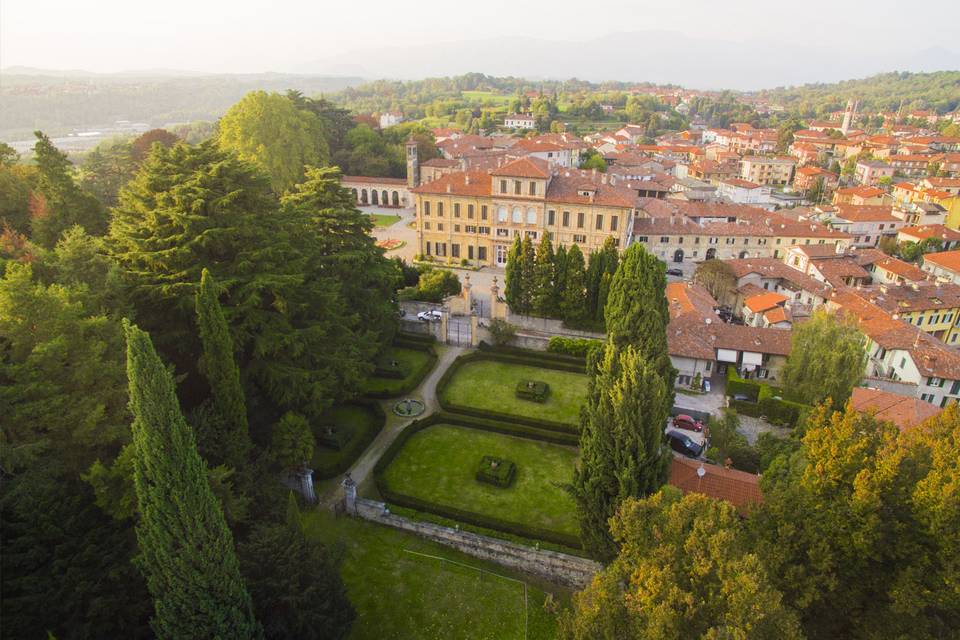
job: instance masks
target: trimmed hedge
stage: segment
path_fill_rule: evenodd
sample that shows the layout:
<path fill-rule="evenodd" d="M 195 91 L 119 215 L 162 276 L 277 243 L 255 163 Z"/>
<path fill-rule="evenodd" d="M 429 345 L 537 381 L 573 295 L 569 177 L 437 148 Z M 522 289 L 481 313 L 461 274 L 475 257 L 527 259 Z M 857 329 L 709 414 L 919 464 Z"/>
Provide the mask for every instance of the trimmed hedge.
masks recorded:
<path fill-rule="evenodd" d="M 728 367 L 726 386 L 726 395 L 730 397 L 741 394 L 748 396 L 751 402 L 757 402 L 760 396 L 762 385 L 756 382 L 746 380 L 740 377 L 732 366 Z"/>
<path fill-rule="evenodd" d="M 451 364 L 438 381 L 436 387 L 436 394 L 440 405 L 445 411 L 458 413 L 479 418 L 493 418 L 541 429 L 570 433 L 579 433 L 578 427 L 570 424 L 485 410 L 454 404 L 447 401 L 444 394 L 447 386 L 452 378 L 465 363 L 483 360 L 491 360 L 515 364 L 519 364 L 575 373 L 584 373 L 584 366 L 574 368 L 558 362 L 538 361 L 488 350 L 481 352 L 473 352 L 459 357 Z"/>
<path fill-rule="evenodd" d="M 516 474 L 516 466 L 514 462 L 507 460 L 491 456 L 483 456 L 476 472 L 476 477 L 477 481 L 495 486 L 499 488 L 508 488 L 512 483 Z"/>
<path fill-rule="evenodd" d="M 487 354 L 508 357 L 520 358 L 535 363 L 546 363 L 545 368 L 555 368 L 547 365 L 552 364 L 564 365 L 572 367 L 578 367 L 582 370 L 585 366 L 585 357 L 517 347 L 505 346 L 494 346 L 482 341 L 478 345 L 479 350 Z"/>
<path fill-rule="evenodd" d="M 436 364 L 438 359 L 436 351 L 432 345 L 432 341 L 420 343 L 412 342 L 405 342 L 398 338 L 393 341 L 393 346 L 426 352 L 429 356 L 427 360 L 410 378 L 405 384 L 392 391 L 385 390 L 381 391 L 369 391 L 363 394 L 365 398 L 385 399 L 397 397 L 409 394 L 420 385 L 423 380 Z"/>
<path fill-rule="evenodd" d="M 373 411 L 377 423 L 374 427 L 353 438 L 341 449 L 339 458 L 330 465 L 319 465 L 314 471 L 315 480 L 322 480 L 334 477 L 345 473 L 373 441 L 381 431 L 386 421 L 386 415 L 378 402 L 366 399 L 359 399 L 348 403 L 367 407 Z"/>
<path fill-rule="evenodd" d="M 542 403 L 546 401 L 549 394 L 550 389 L 548 384 L 544 382 L 531 380 L 521 380 L 518 384 L 515 391 L 517 397 L 523 399 L 535 402 Z"/>
<path fill-rule="evenodd" d="M 398 332 L 394 338 L 393 343 L 399 346 L 407 346 L 412 343 L 422 346 L 433 346 L 436 342 L 436 338 L 431 334 L 424 334 L 405 332 Z M 407 344 L 398 344 L 402 342 Z"/>
<path fill-rule="evenodd" d="M 411 422 L 397 437 L 379 459 L 374 467 L 374 480 L 378 491 L 386 502 L 456 520 L 476 526 L 492 529 L 521 537 L 550 542 L 577 549 L 583 549 L 580 540 L 575 536 L 535 526 L 508 521 L 445 505 L 438 504 L 392 491 L 384 477 L 384 472 L 410 437 L 422 430 L 435 424 L 451 424 L 495 432 L 549 442 L 556 442 L 553 438 L 534 436 L 529 429 L 501 423 L 495 429 L 490 422 L 469 420 L 462 417 L 442 412 L 438 412 L 424 419 Z M 555 438 L 563 434 L 548 434 Z"/>
<path fill-rule="evenodd" d="M 560 336 L 554 336 L 549 339 L 547 350 L 548 352 L 586 358 L 590 350 L 601 347 L 604 343 L 600 340 L 585 338 L 567 338 Z"/>

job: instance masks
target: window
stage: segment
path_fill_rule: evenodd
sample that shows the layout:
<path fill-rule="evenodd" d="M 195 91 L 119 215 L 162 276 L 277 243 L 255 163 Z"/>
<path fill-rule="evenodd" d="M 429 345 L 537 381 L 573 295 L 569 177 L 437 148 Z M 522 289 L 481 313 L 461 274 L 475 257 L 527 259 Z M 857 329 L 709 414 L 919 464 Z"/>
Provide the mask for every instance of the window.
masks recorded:
<path fill-rule="evenodd" d="M 443 202 L 438 202 L 437 205 L 437 216 L 439 217 L 443 217 L 444 213 L 444 211 Z"/>
<path fill-rule="evenodd" d="M 581 229 L 584 228 L 584 224 L 585 216 L 583 212 L 578 212 L 577 217 L 577 228 Z"/>
<path fill-rule="evenodd" d="M 586 235 L 574 234 L 573 236 L 573 240 L 575 243 L 579 243 L 581 244 L 586 243 Z"/>
<path fill-rule="evenodd" d="M 474 258 L 474 246 L 472 245 L 468 245 L 468 259 L 473 260 Z"/>
<path fill-rule="evenodd" d="M 435 242 L 435 256 L 446 256 L 446 243 Z"/>
<path fill-rule="evenodd" d="M 468 233 L 476 233 L 478 227 L 474 226 L 468 225 L 466 226 L 465 227 L 465 232 Z"/>
<path fill-rule="evenodd" d="M 430 202 L 428 201 L 424 201 L 423 204 L 423 213 L 425 216 L 429 216 L 431 212 Z"/>
<path fill-rule="evenodd" d="M 498 222 L 507 222 L 507 208 L 503 206 L 498 208 L 497 218 Z"/>
<path fill-rule="evenodd" d="M 735 243 L 735 238 L 726 238 L 725 243 L 729 245 L 731 245 Z"/>
<path fill-rule="evenodd" d="M 461 229 L 461 227 L 459 224 L 455 224 L 453 229 L 455 233 L 459 233 Z"/>
<path fill-rule="evenodd" d="M 646 236 L 638 236 L 637 239 L 638 242 L 644 242 L 642 243 L 648 242 L 648 237 Z"/>
<path fill-rule="evenodd" d="M 748 245 L 749 241 L 749 238 L 744 238 L 744 245 Z"/>
<path fill-rule="evenodd" d="M 443 231 L 444 227 L 443 223 L 437 223 L 437 231 Z"/>
<path fill-rule="evenodd" d="M 522 223 L 523 213 L 521 207 L 514 207 L 512 211 L 512 223 Z"/>
<path fill-rule="evenodd" d="M 459 258 L 460 256 L 460 246 L 458 243 L 455 243 L 451 244 L 451 256 L 455 258 Z"/>
<path fill-rule="evenodd" d="M 482 205 L 481 208 L 481 219 L 483 220 L 487 220 L 488 216 L 488 208 L 486 205 Z"/>
<path fill-rule="evenodd" d="M 486 247 L 481 246 L 477 248 L 477 250 L 478 260 L 482 261 L 486 261 L 487 258 L 486 253 Z"/>
<path fill-rule="evenodd" d="M 669 237 L 667 236 L 663 236 L 661 237 L 660 238 L 660 243 L 668 243 L 669 241 Z"/>
<path fill-rule="evenodd" d="M 709 361 L 709 359 L 706 363 L 706 371 L 709 372 L 712 370 L 712 361 Z"/>
<path fill-rule="evenodd" d="M 424 221 L 423 224 L 423 229 L 425 230 L 429 230 L 430 228 L 430 222 L 428 221 Z"/>
<path fill-rule="evenodd" d="M 473 219 L 474 215 L 474 205 L 472 204 L 468 204 L 467 207 L 467 215 L 468 219 Z"/>
<path fill-rule="evenodd" d="M 600 213 L 595 216 L 595 229 L 598 230 L 602 230 L 603 228 L 603 217 Z"/>
<path fill-rule="evenodd" d="M 536 186 L 536 182 L 534 181 L 529 182 L 528 195 L 536 195 L 537 191 Z"/>
<path fill-rule="evenodd" d="M 960 391 L 960 380 L 953 382 L 949 393 L 952 395 L 957 395 Z"/>
<path fill-rule="evenodd" d="M 521 195 L 522 191 L 522 186 L 521 181 L 515 179 L 514 184 L 514 194 L 517 195 Z"/>
<path fill-rule="evenodd" d="M 490 227 L 482 226 L 478 228 L 479 235 L 480 234 L 485 235 L 489 235 L 490 233 Z"/>
<path fill-rule="evenodd" d="M 526 222 L 529 224 L 536 224 L 537 220 L 537 214 L 536 209 L 531 207 L 527 209 L 526 216 Z"/>
<path fill-rule="evenodd" d="M 555 214 L 556 214 L 555 210 L 548 210 L 547 213 L 547 226 L 551 226 L 555 225 Z"/>
<path fill-rule="evenodd" d="M 562 226 L 565 227 L 569 227 L 569 223 L 570 213 L 569 211 L 563 211 L 562 216 Z"/>
<path fill-rule="evenodd" d="M 502 179 L 500 181 L 500 193 L 504 194 L 507 193 L 507 181 Z"/>
<path fill-rule="evenodd" d="M 509 237 L 509 229 L 503 228 L 498 228 L 496 232 L 496 236 L 499 237 Z"/>
<path fill-rule="evenodd" d="M 906 360 L 904 356 L 904 358 L 902 358 L 900 364 L 900 368 L 904 368 Z"/>
<path fill-rule="evenodd" d="M 426 242 L 425 245 L 426 251 L 426 255 L 431 255 L 431 244 L 430 242 Z"/>
<path fill-rule="evenodd" d="M 525 236 L 530 238 L 534 240 L 538 238 L 538 232 L 536 231 L 532 231 L 528 230 L 526 231 L 525 232 Z"/>
<path fill-rule="evenodd" d="M 611 217 L 610 226 L 610 231 L 615 233 L 618 229 L 618 220 L 619 220 L 618 216 L 615 215 Z"/>
<path fill-rule="evenodd" d="M 460 204 L 458 203 L 454 203 L 453 206 L 453 213 L 454 217 L 459 218 L 460 216 Z"/>
<path fill-rule="evenodd" d="M 683 236 L 679 236 L 677 239 L 677 243 L 679 244 L 683 244 L 684 240 L 684 238 Z"/>

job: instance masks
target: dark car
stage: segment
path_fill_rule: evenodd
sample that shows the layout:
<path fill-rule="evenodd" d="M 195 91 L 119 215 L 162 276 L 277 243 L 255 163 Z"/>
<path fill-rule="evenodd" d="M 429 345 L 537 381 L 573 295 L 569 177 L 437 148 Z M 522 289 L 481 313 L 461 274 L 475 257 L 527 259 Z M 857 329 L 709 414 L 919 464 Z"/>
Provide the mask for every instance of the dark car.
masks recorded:
<path fill-rule="evenodd" d="M 666 433 L 671 449 L 688 457 L 695 458 L 700 457 L 704 449 L 704 444 L 696 442 L 689 436 L 681 431 L 674 429 L 667 429 Z"/>
<path fill-rule="evenodd" d="M 683 272 L 681 269 L 675 268 L 670 268 L 666 270 L 666 275 L 671 276 L 676 276 L 681 277 L 683 276 Z"/>
<path fill-rule="evenodd" d="M 696 420 L 690 416 L 685 414 L 679 414 L 673 418 L 673 426 L 680 429 L 689 431 L 700 432 L 704 431 L 702 422 Z"/>
<path fill-rule="evenodd" d="M 734 401 L 744 401 L 748 402 L 751 401 L 751 397 L 745 394 L 735 394 L 732 396 Z"/>

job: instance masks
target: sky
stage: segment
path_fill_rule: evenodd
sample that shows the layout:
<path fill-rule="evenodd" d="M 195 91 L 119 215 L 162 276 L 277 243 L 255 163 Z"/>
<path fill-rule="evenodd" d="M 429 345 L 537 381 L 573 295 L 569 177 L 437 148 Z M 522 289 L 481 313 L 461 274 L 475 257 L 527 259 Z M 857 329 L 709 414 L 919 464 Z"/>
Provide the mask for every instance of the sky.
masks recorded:
<path fill-rule="evenodd" d="M 0 0 L 0 67 L 19 66 L 109 72 L 152 69 L 234 73 L 335 71 L 356 52 L 374 50 L 398 52 L 400 47 L 506 37 L 567 41 L 571 46 L 557 50 L 557 76 L 564 77 L 562 57 L 593 55 L 574 46 L 579 42 L 593 41 L 615 32 L 667 31 L 698 40 L 719 41 L 720 48 L 735 50 L 739 45 L 764 43 L 772 60 L 783 54 L 783 65 L 796 64 L 797 48 L 833 52 L 841 59 L 849 52 L 886 54 L 900 46 L 905 55 L 939 47 L 960 55 L 956 26 L 960 21 L 960 3 L 956 0 L 926 0 L 913 37 L 904 39 L 904 3 L 892 0 L 807 0 L 801 3 L 752 0 L 686 0 L 679 2 L 632 0 L 547 1 L 543 0 L 486 0 L 482 3 L 447 0 L 360 0 L 330 2 L 326 0 L 170 0 L 146 3 L 135 0 Z M 430 64 L 410 60 L 405 77 L 418 77 L 433 70 Z M 368 77 L 384 76 L 366 60 L 358 70 Z M 482 60 L 470 59 L 474 71 L 485 71 Z M 518 75 L 527 73 L 518 60 Z M 888 56 L 876 64 L 890 64 Z"/>

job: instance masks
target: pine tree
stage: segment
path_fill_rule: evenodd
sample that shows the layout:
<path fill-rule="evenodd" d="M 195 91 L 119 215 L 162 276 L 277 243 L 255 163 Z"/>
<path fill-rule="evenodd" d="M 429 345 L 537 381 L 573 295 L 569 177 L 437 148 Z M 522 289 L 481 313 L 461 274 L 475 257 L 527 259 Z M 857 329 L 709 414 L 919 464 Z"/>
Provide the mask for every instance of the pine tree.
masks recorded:
<path fill-rule="evenodd" d="M 548 235 L 544 234 L 536 252 L 534 277 L 535 283 L 533 298 L 533 311 L 537 316 L 550 317 L 555 316 L 558 302 L 555 296 L 555 259 L 551 241 Z"/>
<path fill-rule="evenodd" d="M 597 558 L 610 559 L 615 555 L 616 549 L 607 523 L 625 498 L 648 496 L 665 483 L 671 457 L 663 442 L 663 428 L 668 417 L 667 388 L 661 376 L 635 348 L 628 345 L 620 350 L 609 340 L 597 362 L 589 385 L 587 401 L 581 413 L 580 463 L 574 474 L 572 486 L 584 547 Z"/>
<path fill-rule="evenodd" d="M 142 554 L 141 567 L 154 600 L 155 614 L 152 624 L 158 638 L 259 638 L 263 633 L 254 617 L 251 601 L 240 574 L 232 536 L 207 479 L 206 468 L 196 448 L 193 433 L 184 420 L 175 392 L 172 377 L 157 355 L 148 334 L 128 323 L 126 327 L 130 407 L 133 414 L 134 480 L 141 520 L 137 528 L 137 537 Z"/>
<path fill-rule="evenodd" d="M 588 316 L 588 310 L 586 304 L 586 278 L 584 261 L 582 253 L 577 245 L 572 245 L 566 255 L 565 266 L 564 289 L 561 305 L 561 312 L 564 323 L 571 327 L 581 327 L 586 323 Z"/>
<path fill-rule="evenodd" d="M 522 262 L 523 258 L 521 248 L 521 240 L 519 236 L 515 236 L 515 240 L 508 253 L 505 271 L 505 299 L 511 311 L 515 313 L 520 313 L 521 309 L 523 292 L 522 289 L 522 270 L 523 272 Z"/>
<path fill-rule="evenodd" d="M 530 237 L 526 236 L 523 240 L 521 247 L 522 258 L 521 265 L 521 297 L 520 301 L 523 314 L 530 314 L 533 310 L 533 301 L 537 284 L 535 275 L 536 271 L 536 264 L 535 251 Z"/>
<path fill-rule="evenodd" d="M 249 436 L 245 398 L 240 379 L 240 373 L 235 360 L 232 339 L 218 297 L 219 292 L 213 277 L 206 268 L 202 270 L 200 285 L 196 294 L 197 322 L 203 349 L 199 367 L 209 383 L 215 409 L 224 425 L 224 432 L 217 435 L 216 442 L 204 443 L 216 462 L 222 462 L 235 469 L 241 469 L 246 462 L 252 445 Z"/>

